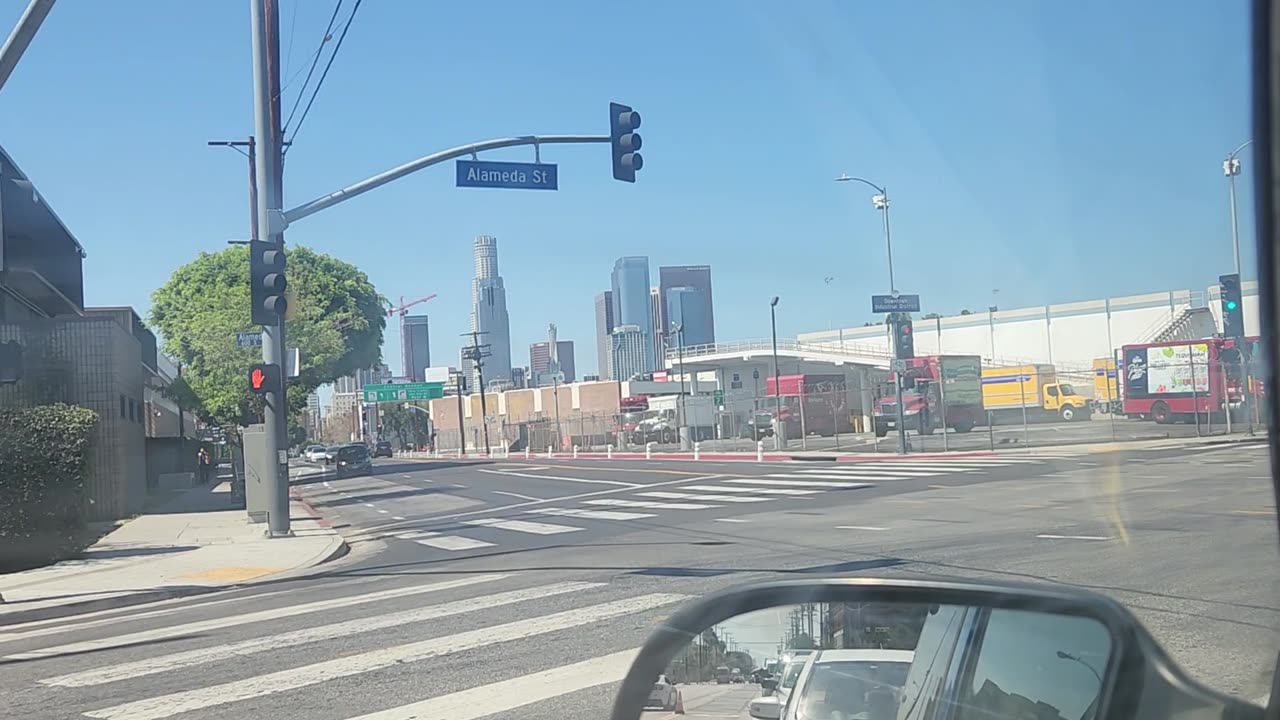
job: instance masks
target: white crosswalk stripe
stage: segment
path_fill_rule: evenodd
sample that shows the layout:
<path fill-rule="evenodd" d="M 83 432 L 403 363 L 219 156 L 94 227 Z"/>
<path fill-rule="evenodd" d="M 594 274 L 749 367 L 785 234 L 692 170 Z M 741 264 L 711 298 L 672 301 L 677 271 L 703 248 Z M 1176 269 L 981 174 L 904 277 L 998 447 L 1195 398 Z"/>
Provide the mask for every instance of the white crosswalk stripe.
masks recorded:
<path fill-rule="evenodd" d="M 812 475 L 826 476 L 831 475 L 838 476 L 843 475 L 847 476 L 873 478 L 886 478 L 890 479 L 935 476 L 943 473 L 939 471 L 929 471 L 913 469 L 885 468 L 869 469 L 833 467 L 820 469 L 804 469 L 782 474 L 772 474 L 768 477 L 802 477 Z"/>
<path fill-rule="evenodd" d="M 722 506 L 711 504 L 685 503 L 676 503 L 653 501 L 645 501 L 611 498 L 584 500 L 582 504 L 619 507 L 644 508 L 678 510 L 695 510 L 714 509 Z"/>
<path fill-rule="evenodd" d="M 744 503 L 765 502 L 769 498 L 734 496 L 735 495 L 689 493 L 669 491 L 654 491 L 652 492 L 637 493 L 638 496 L 677 499 L 700 500 L 717 502 Z"/>
<path fill-rule="evenodd" d="M 608 520 L 629 520 L 656 517 L 653 513 L 640 513 L 619 511 L 595 510 L 576 508 L 544 508 L 530 511 L 531 513 Z"/>
<path fill-rule="evenodd" d="M 813 479 L 799 480 L 756 478 L 738 478 L 724 481 L 729 483 L 783 487 L 795 487 L 839 489 L 854 489 L 871 487 L 871 483 L 843 482 L 829 481 Z"/>
<path fill-rule="evenodd" d="M 747 488 L 725 485 L 683 485 L 683 489 L 714 492 L 732 492 L 753 493 L 769 495 L 805 496 L 822 493 L 822 490 L 810 490 L 775 488 Z"/>
<path fill-rule="evenodd" d="M 478 519 L 463 520 L 462 523 L 468 525 L 490 527 L 517 532 L 541 535 L 550 535 L 581 531 L 584 528 L 572 526 L 516 520 L 508 520 L 496 518 L 482 518 Z"/>

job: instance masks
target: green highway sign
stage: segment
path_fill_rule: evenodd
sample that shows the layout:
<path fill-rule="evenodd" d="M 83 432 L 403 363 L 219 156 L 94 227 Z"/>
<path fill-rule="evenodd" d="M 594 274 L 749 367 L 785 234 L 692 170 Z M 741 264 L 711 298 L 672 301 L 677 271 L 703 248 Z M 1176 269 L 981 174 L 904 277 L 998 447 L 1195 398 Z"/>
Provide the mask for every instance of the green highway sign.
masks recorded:
<path fill-rule="evenodd" d="M 368 384 L 363 386 L 363 393 L 365 402 L 392 402 L 434 399 L 443 397 L 443 382 L 428 382 L 426 383 Z"/>
<path fill-rule="evenodd" d="M 713 391 L 713 403 L 716 405 L 724 405 L 724 394 L 723 390 L 718 389 Z"/>

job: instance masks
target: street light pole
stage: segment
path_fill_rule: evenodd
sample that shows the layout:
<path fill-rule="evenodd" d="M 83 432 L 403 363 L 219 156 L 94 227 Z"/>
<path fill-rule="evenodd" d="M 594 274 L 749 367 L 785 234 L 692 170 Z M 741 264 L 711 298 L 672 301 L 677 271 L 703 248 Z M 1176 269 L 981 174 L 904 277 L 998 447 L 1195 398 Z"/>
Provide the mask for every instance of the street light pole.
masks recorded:
<path fill-rule="evenodd" d="M 1224 161 L 1223 166 L 1224 173 L 1229 180 L 1229 190 L 1233 251 L 1235 273 L 1240 275 L 1241 269 L 1236 200 L 1235 177 L 1240 174 L 1241 164 L 1237 156 L 1242 151 L 1254 142 L 1250 140 L 1242 144 L 1230 153 Z"/>
<path fill-rule="evenodd" d="M 677 344 L 678 364 L 680 376 L 680 385 L 678 391 L 677 420 L 677 432 L 682 450 L 688 450 L 691 441 L 686 425 L 685 394 L 684 390 L 686 379 L 685 368 L 683 362 L 683 323 L 672 323 L 673 327 L 671 334 L 675 335 Z"/>
<path fill-rule="evenodd" d="M 782 429 L 781 415 L 780 376 L 777 347 L 776 318 L 776 307 L 779 301 L 779 297 L 775 296 L 771 299 L 770 306 L 772 346 L 773 373 L 775 384 L 774 444 L 776 450 L 782 449 L 785 442 L 781 435 Z"/>
<path fill-rule="evenodd" d="M 890 290 L 892 294 L 897 292 L 894 276 L 889 213 L 890 202 L 885 188 L 863 178 L 850 176 L 843 174 L 834 181 L 841 182 L 853 181 L 860 182 L 874 189 L 878 194 L 872 198 L 873 204 L 877 209 L 881 210 L 885 237 Z"/>

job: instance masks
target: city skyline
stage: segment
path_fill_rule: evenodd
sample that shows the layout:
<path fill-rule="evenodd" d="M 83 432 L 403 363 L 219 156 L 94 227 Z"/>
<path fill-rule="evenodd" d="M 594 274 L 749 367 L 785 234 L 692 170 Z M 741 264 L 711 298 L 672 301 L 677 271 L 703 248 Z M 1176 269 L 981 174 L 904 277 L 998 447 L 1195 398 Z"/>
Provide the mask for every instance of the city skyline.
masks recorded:
<path fill-rule="evenodd" d="M 480 235 L 473 240 L 474 275 L 471 288 L 472 307 L 469 330 L 480 345 L 489 345 L 489 356 L 483 359 L 479 372 L 467 355 L 467 349 L 473 338 L 466 339 L 460 349 L 460 368 L 471 379 L 472 387 L 479 389 L 478 377 L 483 374 L 485 384 L 510 382 L 512 367 L 511 357 L 510 324 L 504 282 L 499 270 L 497 238 L 489 235 Z"/>

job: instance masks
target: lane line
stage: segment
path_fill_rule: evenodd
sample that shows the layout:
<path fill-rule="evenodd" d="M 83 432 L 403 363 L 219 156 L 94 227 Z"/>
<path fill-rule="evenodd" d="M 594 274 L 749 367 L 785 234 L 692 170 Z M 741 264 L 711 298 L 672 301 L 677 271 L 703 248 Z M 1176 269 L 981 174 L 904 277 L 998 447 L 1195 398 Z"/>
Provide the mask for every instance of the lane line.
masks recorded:
<path fill-rule="evenodd" d="M 1108 536 L 1076 535 L 1041 534 L 1035 536 L 1040 539 L 1082 540 L 1093 541 L 1102 541 L 1111 540 L 1112 538 Z"/>
<path fill-rule="evenodd" d="M 392 519 L 399 521 L 404 520 L 406 519 L 402 516 L 392 516 Z"/>
<path fill-rule="evenodd" d="M 680 510 L 692 510 L 715 509 L 722 506 L 708 504 L 686 503 L 668 503 L 653 501 L 643 501 L 620 499 L 596 499 L 583 501 L 584 504 L 620 507 L 645 508 Z"/>
<path fill-rule="evenodd" d="M 767 475 L 767 477 L 804 477 L 809 476 L 836 479 L 843 477 L 865 477 L 870 479 L 887 478 L 906 478 L 929 477 L 944 473 L 940 472 L 907 469 L 903 470 L 865 470 L 861 469 L 853 470 L 846 470 L 842 468 L 830 468 L 828 469 L 811 469 L 797 470 L 791 473 L 775 474 Z"/>
<path fill-rule="evenodd" d="M 356 619 L 218 645 L 42 679 L 38 681 L 43 685 L 65 687 L 86 687 L 136 678 L 277 649 L 365 633 L 455 615 L 484 610 L 526 601 L 577 592 L 607 585 L 607 583 L 579 582 L 564 582 L 500 593 L 382 615 Z"/>
<path fill-rule="evenodd" d="M 656 517 L 653 513 L 642 513 L 574 508 L 546 508 L 530 511 L 534 513 L 560 516 L 579 517 L 591 519 L 616 520 L 629 520 Z"/>
<path fill-rule="evenodd" d="M 559 667 L 367 714 L 349 720 L 420 720 L 424 718 L 448 718 L 452 720 L 475 720 L 593 687 L 622 681 L 640 650 L 633 649 L 589 659 Z"/>
<path fill-rule="evenodd" d="M 717 522 L 732 523 L 745 523 L 749 521 L 735 518 L 718 518 L 714 520 Z"/>
<path fill-rule="evenodd" d="M 558 534 L 581 531 L 585 528 L 571 526 L 516 520 L 508 520 L 496 518 L 482 518 L 462 521 L 462 524 L 486 527 L 495 527 L 500 529 L 531 534 L 546 535 Z"/>
<path fill-rule="evenodd" d="M 789 487 L 815 487 L 849 489 L 856 489 L 874 486 L 869 483 L 841 482 L 812 480 L 790 480 L 752 479 L 742 478 L 729 480 L 725 482 L 739 484 Z"/>
<path fill-rule="evenodd" d="M 822 493 L 821 490 L 786 489 L 776 488 L 751 488 L 722 485 L 685 485 L 681 489 L 715 492 L 728 492 L 751 493 L 774 495 L 804 496 Z"/>
<path fill-rule="evenodd" d="M 636 493 L 641 497 L 652 497 L 683 500 L 699 500 L 717 502 L 743 503 L 766 502 L 773 498 L 748 497 L 725 495 L 719 495 L 675 492 L 658 491 L 652 492 Z"/>
<path fill-rule="evenodd" d="M 104 720 L 159 720 L 187 712 L 275 694 L 397 666 L 401 666 L 476 648 L 505 643 L 646 611 L 685 600 L 687 595 L 668 593 L 656 593 L 562 612 L 397 646 L 389 647 L 221 684 L 144 699 L 87 712 L 87 716 Z"/>
<path fill-rule="evenodd" d="M 496 494 L 512 497 L 523 500 L 539 500 L 539 498 L 533 497 L 512 492 L 502 491 L 492 491 Z"/>
<path fill-rule="evenodd" d="M 886 527 L 870 526 L 846 525 L 836 526 L 836 529 L 856 530 L 877 531 L 884 531 L 890 529 Z"/>
<path fill-rule="evenodd" d="M 564 481 L 566 482 L 590 484 L 602 484 L 627 488 L 642 487 L 644 484 L 629 483 L 620 481 L 580 478 L 576 478 L 509 471 L 503 471 L 484 469 L 477 469 L 478 472 L 504 476 L 513 476 L 538 479 Z"/>
<path fill-rule="evenodd" d="M 790 473 L 770 474 L 762 476 L 766 478 L 773 478 L 788 479 L 849 480 L 855 481 L 859 480 L 876 481 L 909 480 L 916 478 L 900 475 L 872 474 L 835 474 L 831 473 L 821 474 L 814 473 L 805 475 Z"/>
<path fill-rule="evenodd" d="M 5 659 L 28 660 L 73 653 L 83 653 L 189 635 L 196 635 L 203 632 L 326 610 L 350 607 L 388 599 L 422 594 L 500 580 L 509 576 L 504 573 L 462 578 L 423 585 L 395 588 L 363 595 L 344 597 L 198 621 L 122 634 L 96 640 L 69 643 L 8 655 Z"/>

